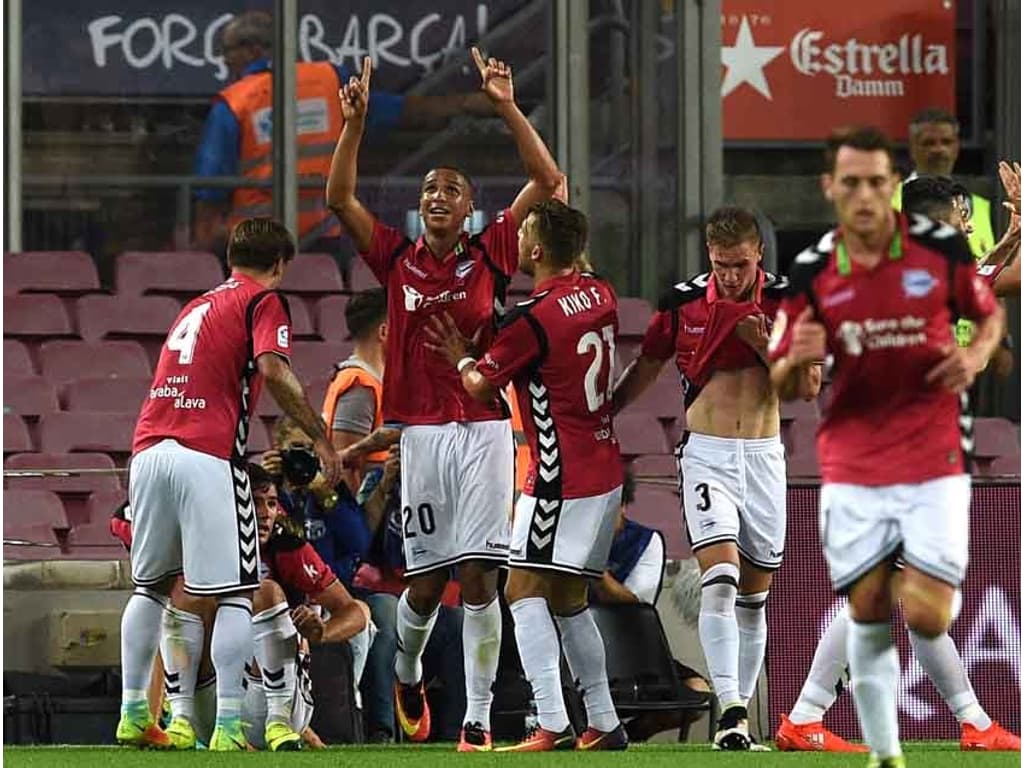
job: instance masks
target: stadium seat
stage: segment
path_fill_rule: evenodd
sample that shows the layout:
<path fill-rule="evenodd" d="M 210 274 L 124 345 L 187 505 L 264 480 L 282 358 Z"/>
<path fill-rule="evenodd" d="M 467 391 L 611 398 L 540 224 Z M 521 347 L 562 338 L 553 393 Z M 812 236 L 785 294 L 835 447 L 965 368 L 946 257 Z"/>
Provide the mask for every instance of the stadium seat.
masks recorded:
<path fill-rule="evenodd" d="M 249 422 L 249 433 L 246 448 L 247 454 L 251 455 L 256 454 L 261 454 L 272 447 L 270 437 L 266 426 L 260 418 L 252 418 Z"/>
<path fill-rule="evenodd" d="M 219 259 L 211 253 L 183 251 L 161 252 L 144 252 L 130 251 L 120 254 L 115 263 L 115 285 L 118 293 L 137 296 L 152 293 L 173 296 L 180 299 L 187 300 L 216 286 L 225 279 Z"/>
<path fill-rule="evenodd" d="M 333 256 L 325 253 L 300 253 L 289 263 L 279 289 L 283 292 L 317 296 L 344 291 L 341 273 Z"/>
<path fill-rule="evenodd" d="M 780 409 L 780 415 L 783 422 L 799 420 L 806 421 L 810 423 L 816 423 L 820 417 L 817 400 L 807 401 L 800 399 L 790 401 L 782 401 Z"/>
<path fill-rule="evenodd" d="M 13 339 L 4 339 L 3 346 L 3 371 L 5 377 L 10 376 L 16 377 L 33 375 L 37 371 L 27 348 L 21 341 Z"/>
<path fill-rule="evenodd" d="M 101 452 L 126 455 L 130 453 L 137 413 L 98 413 L 60 412 L 42 417 L 40 421 L 40 450 L 50 453 Z"/>
<path fill-rule="evenodd" d="M 654 416 L 643 413 L 632 413 L 627 411 L 616 418 L 614 425 L 615 433 L 619 441 L 622 454 L 628 456 L 635 456 L 645 454 L 662 454 L 671 452 L 665 435 L 659 422 Z"/>
<path fill-rule="evenodd" d="M 123 546 L 110 532 L 108 519 L 90 521 L 73 527 L 69 533 L 67 541 L 67 552 L 63 559 L 78 560 L 123 560 L 129 557 Z"/>
<path fill-rule="evenodd" d="M 60 410 L 55 388 L 47 378 L 40 376 L 27 376 L 15 377 L 4 375 L 3 404 L 4 413 L 13 413 L 25 417 L 34 417 Z"/>
<path fill-rule="evenodd" d="M 77 303 L 80 330 L 82 338 L 88 341 L 98 341 L 107 337 L 158 337 L 163 341 L 181 309 L 177 300 L 167 296 L 140 296 L 122 295 L 108 296 L 92 295 L 80 298 Z"/>
<path fill-rule="evenodd" d="M 787 461 L 791 455 L 801 453 L 814 453 L 816 449 L 816 438 L 818 426 L 818 421 L 804 419 L 799 419 L 786 423 L 783 439 L 787 449 Z"/>
<path fill-rule="evenodd" d="M 992 475 L 996 475 L 1013 476 L 1019 478 L 1021 474 L 1021 456 L 1019 453 L 1014 455 L 1005 455 L 997 457 L 991 462 L 987 468 L 987 474 Z"/>
<path fill-rule="evenodd" d="M 371 288 L 380 287 L 380 283 L 362 258 L 356 257 L 351 264 L 350 290 L 353 294 Z"/>
<path fill-rule="evenodd" d="M 44 523 L 26 522 L 11 520 L 5 515 L 4 524 L 4 541 L 3 553 L 5 561 L 9 560 L 32 561 L 53 559 L 60 556 L 59 539 L 53 527 Z"/>
<path fill-rule="evenodd" d="M 674 419 L 680 417 L 684 411 L 683 391 L 677 370 L 674 365 L 666 364 L 659 376 L 635 402 L 628 406 L 627 413 L 647 413 L 660 419 Z"/>
<path fill-rule="evenodd" d="M 810 449 L 806 448 L 806 441 L 798 441 L 796 450 L 792 454 L 787 456 L 786 463 L 787 477 L 810 478 L 820 477 L 821 473 L 816 450 L 812 445 Z"/>
<path fill-rule="evenodd" d="M 73 296 L 100 290 L 100 283 L 95 263 L 89 254 L 81 251 L 38 251 L 34 252 L 5 253 L 3 261 L 4 288 L 6 293 L 47 292 Z"/>
<path fill-rule="evenodd" d="M 291 358 L 291 364 L 296 374 L 303 383 L 312 381 L 332 374 L 335 364 L 347 358 L 353 350 L 353 343 L 329 342 L 298 341 L 294 343 Z"/>
<path fill-rule="evenodd" d="M 121 340 L 91 342 L 68 340 L 55 340 L 42 343 L 39 352 L 42 373 L 59 387 L 62 383 L 79 378 L 152 378 L 152 369 L 144 348 L 137 341 Z"/>
<path fill-rule="evenodd" d="M 342 295 L 332 295 L 321 298 L 317 304 L 315 313 L 316 317 L 316 326 L 321 338 L 330 341 L 347 341 L 349 333 L 346 325 L 345 312 L 349 297 Z"/>
<path fill-rule="evenodd" d="M 639 456 L 630 463 L 629 468 L 635 478 L 648 477 L 654 477 L 675 480 L 678 474 L 678 463 L 675 456 L 666 454 L 655 454 Z"/>
<path fill-rule="evenodd" d="M 262 419 L 269 429 L 273 423 L 283 412 L 272 396 L 264 389 L 257 404 L 255 414 Z M 307 399 L 316 411 L 320 412 L 325 394 L 332 376 L 314 378 L 304 383 Z"/>
<path fill-rule="evenodd" d="M 8 525 L 27 524 L 44 525 L 59 531 L 70 528 L 62 501 L 58 495 L 50 491 L 42 490 L 4 489 L 3 494 L 4 518 L 4 536 L 8 536 Z"/>
<path fill-rule="evenodd" d="M 26 295 L 4 296 L 3 331 L 5 337 L 55 337 L 76 335 L 69 315 L 62 301 L 58 296 L 50 294 Z"/>
<path fill-rule="evenodd" d="M 645 333 L 653 312 L 651 307 L 645 299 L 626 297 L 620 297 L 618 301 L 619 335 L 626 337 L 641 339 Z"/>
<path fill-rule="evenodd" d="M 627 508 L 627 516 L 639 523 L 662 532 L 665 542 L 667 560 L 690 557 L 690 546 L 685 538 L 681 522 L 681 503 L 673 482 L 637 482 L 635 502 Z"/>
<path fill-rule="evenodd" d="M 1015 455 L 1020 453 L 1020 445 L 1015 426 L 1009 420 L 1001 418 L 979 418 L 974 421 L 974 431 L 975 441 L 974 456 L 979 459 L 993 459 L 997 457 Z"/>
<path fill-rule="evenodd" d="M 64 384 L 61 391 L 61 399 L 67 411 L 126 414 L 138 416 L 151 384 L 151 378 L 130 377 L 116 378 L 91 377 L 72 380 Z"/>
<path fill-rule="evenodd" d="M 37 489 L 53 491 L 62 497 L 75 494 L 85 496 L 94 492 L 123 492 L 122 487 L 115 469 L 115 464 L 109 455 L 99 453 L 52 454 L 48 453 L 19 453 L 6 458 L 3 465 L 5 471 L 64 470 L 72 473 L 67 476 L 4 477 L 6 487 L 30 490 Z M 74 474 L 75 469 L 106 470 L 102 473 Z"/>
<path fill-rule="evenodd" d="M 22 417 L 14 413 L 4 412 L 3 419 L 3 451 L 5 456 L 9 454 L 35 450 L 30 433 Z"/>

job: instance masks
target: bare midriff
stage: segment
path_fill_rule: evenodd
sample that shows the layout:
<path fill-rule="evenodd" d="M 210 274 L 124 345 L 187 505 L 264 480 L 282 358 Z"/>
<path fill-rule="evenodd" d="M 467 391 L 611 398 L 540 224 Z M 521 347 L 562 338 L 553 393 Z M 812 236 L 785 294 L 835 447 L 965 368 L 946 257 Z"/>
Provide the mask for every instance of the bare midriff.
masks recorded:
<path fill-rule="evenodd" d="M 779 435 L 780 425 L 779 400 L 770 382 L 768 369 L 760 365 L 755 367 L 715 372 L 686 413 L 686 427 L 691 432 L 718 437 L 752 439 L 773 437 Z"/>

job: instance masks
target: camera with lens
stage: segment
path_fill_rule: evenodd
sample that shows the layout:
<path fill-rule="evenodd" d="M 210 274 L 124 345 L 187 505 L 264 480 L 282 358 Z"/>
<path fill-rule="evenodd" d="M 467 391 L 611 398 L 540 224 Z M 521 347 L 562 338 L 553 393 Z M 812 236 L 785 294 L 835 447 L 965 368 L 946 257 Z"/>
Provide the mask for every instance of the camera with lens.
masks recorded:
<path fill-rule="evenodd" d="M 316 454 L 310 449 L 299 447 L 294 447 L 281 451 L 282 469 L 285 479 L 293 486 L 308 486 L 316 476 L 320 468 L 320 461 Z"/>

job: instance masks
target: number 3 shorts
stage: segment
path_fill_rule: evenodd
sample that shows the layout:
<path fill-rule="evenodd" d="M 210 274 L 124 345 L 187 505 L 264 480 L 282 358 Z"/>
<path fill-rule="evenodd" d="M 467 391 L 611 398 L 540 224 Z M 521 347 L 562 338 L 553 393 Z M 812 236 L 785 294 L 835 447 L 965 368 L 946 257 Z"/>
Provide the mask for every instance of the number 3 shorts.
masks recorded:
<path fill-rule="evenodd" d="M 685 526 L 693 552 L 720 542 L 735 542 L 743 558 L 762 569 L 777 569 L 781 564 L 785 543 L 786 521 L 786 478 L 784 448 L 779 437 L 756 439 L 734 439 L 689 433 L 677 450 L 680 468 L 680 483 Z"/>

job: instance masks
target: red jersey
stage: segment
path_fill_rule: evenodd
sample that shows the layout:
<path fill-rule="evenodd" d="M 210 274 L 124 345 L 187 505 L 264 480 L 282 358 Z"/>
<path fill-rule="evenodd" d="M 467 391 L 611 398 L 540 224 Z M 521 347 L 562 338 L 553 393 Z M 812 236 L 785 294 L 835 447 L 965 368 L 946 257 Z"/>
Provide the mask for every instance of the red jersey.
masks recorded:
<path fill-rule="evenodd" d="M 651 319 L 641 346 L 641 354 L 652 359 L 666 360 L 674 356 L 682 381 L 685 408 L 695 402 L 707 377 L 706 370 L 700 372 L 693 370 L 695 355 L 722 309 L 737 310 L 736 315 L 762 314 L 769 318 L 774 316 L 788 286 L 787 279 L 759 269 L 752 302 L 734 302 L 720 298 L 712 273 L 705 273 L 677 285 L 659 301 L 659 310 Z M 702 361 L 702 369 L 733 370 L 764 364 L 755 350 L 730 331 L 730 336 L 721 340 L 708 359 Z"/>
<path fill-rule="evenodd" d="M 516 305 L 503 320 L 498 336 L 477 367 L 481 374 L 499 390 L 513 380 L 531 457 L 523 492 L 543 499 L 567 499 L 601 495 L 622 484 L 622 463 L 611 415 L 615 342 L 618 331 L 617 298 L 610 285 L 591 274 L 574 271 L 566 276 L 552 278 L 537 287 L 529 299 Z"/>
<path fill-rule="evenodd" d="M 397 230 L 376 221 L 369 252 L 361 255 L 388 292 L 388 338 L 383 389 L 382 417 L 385 422 L 422 425 L 502 419 L 508 416 L 499 403 L 485 404 L 474 400 L 462 387 L 459 374 L 443 357 L 427 349 L 424 330 L 433 315 L 448 311 L 465 337 L 470 338 L 481 328 L 480 349 L 487 349 L 495 334 L 496 309 L 504 306 L 505 287 L 518 266 L 518 228 L 510 210 L 505 210 L 477 236 L 463 235 L 452 251 L 439 259 L 428 249 L 422 236 L 414 243 Z"/>
<path fill-rule="evenodd" d="M 191 449 L 226 459 L 241 459 L 245 457 L 249 415 L 254 411 L 262 382 L 254 362 L 259 355 L 272 351 L 288 360 L 290 345 L 290 320 L 285 298 L 248 277 L 234 273 L 227 281 L 187 303 L 176 320 L 161 350 L 152 386 L 143 406 L 135 431 L 132 450 L 134 454 L 168 437 Z"/>
<path fill-rule="evenodd" d="M 285 593 L 289 606 L 294 607 L 316 599 L 319 595 L 336 581 L 337 577 L 329 566 L 323 561 L 310 543 L 290 532 L 277 522 L 267 543 L 261 547 L 261 565 L 265 571 L 260 578 L 268 578 L 277 582 Z"/>
<path fill-rule="evenodd" d="M 871 270 L 851 261 L 840 247 L 841 232 L 835 229 L 797 257 L 790 272 L 791 290 L 778 312 L 769 352 L 773 360 L 784 356 L 789 348 L 794 318 L 809 304 L 827 331 L 828 349 L 834 357 L 832 397 L 818 432 L 817 446 L 823 481 L 876 486 L 919 482 L 964 472 L 963 451 L 970 448 L 969 437 L 961 434 L 962 426 L 970 427 L 967 416 L 961 423 L 962 397 L 925 381 L 925 374 L 942 359 L 942 348 L 955 345 L 952 328 L 958 316 L 980 321 L 996 310 L 996 300 L 988 284 L 978 276 L 967 240 L 951 227 L 917 215 L 898 216 L 898 230 L 887 257 Z"/>

